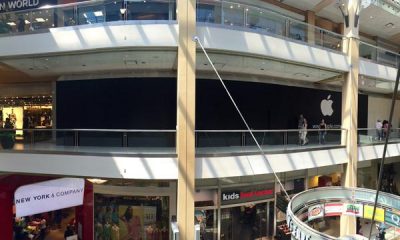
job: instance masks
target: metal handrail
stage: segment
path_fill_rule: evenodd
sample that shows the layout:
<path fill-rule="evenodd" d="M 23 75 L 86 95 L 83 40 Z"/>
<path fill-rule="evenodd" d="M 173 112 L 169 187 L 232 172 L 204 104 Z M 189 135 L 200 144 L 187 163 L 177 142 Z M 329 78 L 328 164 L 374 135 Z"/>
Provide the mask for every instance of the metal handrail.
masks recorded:
<path fill-rule="evenodd" d="M 208 132 L 215 133 L 244 133 L 249 132 L 246 130 L 195 130 L 195 132 L 203 133 L 210 133 Z M 253 132 L 278 132 L 282 133 L 287 132 L 297 132 L 300 130 L 304 130 L 302 129 L 274 129 L 260 130 L 256 130 L 252 129 Z M 307 129 L 307 131 L 311 132 L 330 131 L 347 131 L 347 129 L 342 128 L 338 129 L 340 128 L 336 129 Z"/>
<path fill-rule="evenodd" d="M 8 129 L 2 128 L 0 131 L 53 131 L 74 132 L 148 132 L 152 133 L 157 132 L 170 132 L 175 134 L 176 130 L 164 129 L 64 129 L 44 128 L 28 128 L 22 129 L 24 128 L 18 128 Z"/>

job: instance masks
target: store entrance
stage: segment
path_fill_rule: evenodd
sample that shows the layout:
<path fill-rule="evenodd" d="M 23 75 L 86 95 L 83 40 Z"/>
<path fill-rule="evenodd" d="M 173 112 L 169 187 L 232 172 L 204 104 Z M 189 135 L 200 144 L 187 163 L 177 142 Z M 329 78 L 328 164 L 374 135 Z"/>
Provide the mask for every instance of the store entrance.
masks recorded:
<path fill-rule="evenodd" d="M 220 240 L 261 240 L 272 239 L 273 231 L 272 232 L 273 226 L 274 213 L 273 208 L 274 204 L 271 200 L 266 202 L 254 203 L 248 203 L 237 206 L 224 206 L 221 210 L 221 231 Z"/>

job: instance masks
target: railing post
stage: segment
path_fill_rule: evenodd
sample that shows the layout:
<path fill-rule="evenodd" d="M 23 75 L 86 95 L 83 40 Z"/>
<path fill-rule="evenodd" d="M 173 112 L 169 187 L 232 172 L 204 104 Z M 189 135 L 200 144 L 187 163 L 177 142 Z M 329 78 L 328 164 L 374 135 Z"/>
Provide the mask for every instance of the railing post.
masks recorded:
<path fill-rule="evenodd" d="M 127 132 L 123 132 L 123 147 L 127 147 L 128 145 L 128 137 Z"/>
<path fill-rule="evenodd" d="M 31 135 L 30 139 L 31 143 L 31 149 L 33 147 L 34 141 L 34 135 L 35 131 L 33 130 L 31 130 Z"/>
<path fill-rule="evenodd" d="M 77 147 L 79 146 L 79 135 L 78 131 L 75 131 L 74 134 L 74 146 Z"/>
<path fill-rule="evenodd" d="M 241 135 L 241 146 L 246 146 L 246 132 L 242 132 Z"/>
<path fill-rule="evenodd" d="M 288 133 L 286 130 L 284 133 L 284 150 L 287 150 L 288 140 Z"/>

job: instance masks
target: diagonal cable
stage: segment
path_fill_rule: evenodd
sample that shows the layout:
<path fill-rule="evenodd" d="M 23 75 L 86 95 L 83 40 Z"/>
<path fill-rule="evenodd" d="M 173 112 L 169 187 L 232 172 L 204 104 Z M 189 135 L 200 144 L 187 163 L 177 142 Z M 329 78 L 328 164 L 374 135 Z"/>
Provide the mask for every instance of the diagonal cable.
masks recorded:
<path fill-rule="evenodd" d="M 387 133 L 385 138 L 385 142 L 383 151 L 383 155 L 380 163 L 380 167 L 378 180 L 376 193 L 373 211 L 372 218 L 372 222 L 370 228 L 369 235 L 368 239 L 371 239 L 373 224 L 374 226 L 376 210 L 378 199 L 379 194 L 382 182 L 383 172 L 385 159 L 386 155 L 387 147 L 391 129 L 391 125 L 394 112 L 394 107 L 396 102 L 398 91 L 399 82 L 400 74 L 400 61 L 398 64 L 398 69 L 396 79 L 392 100 L 389 118 L 388 123 L 389 121 L 388 126 Z"/>
<path fill-rule="evenodd" d="M 290 197 L 287 192 L 276 173 L 270 164 L 265 154 L 265 153 L 259 144 L 252 131 L 236 103 L 226 86 L 220 75 L 214 65 L 202 44 L 197 36 L 196 35 L 193 39 L 193 40 L 198 43 L 217 76 L 225 90 L 231 101 L 241 118 L 247 129 L 257 146 L 265 162 L 272 171 L 275 177 L 285 194 L 288 200 L 290 200 Z M 249 164 L 254 176 L 254 171 L 249 161 Z"/>

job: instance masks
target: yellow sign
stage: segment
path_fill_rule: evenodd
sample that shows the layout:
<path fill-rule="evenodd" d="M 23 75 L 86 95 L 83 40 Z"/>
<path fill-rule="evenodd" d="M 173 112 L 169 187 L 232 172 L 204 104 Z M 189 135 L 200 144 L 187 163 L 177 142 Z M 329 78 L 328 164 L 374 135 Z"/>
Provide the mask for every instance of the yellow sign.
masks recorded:
<path fill-rule="evenodd" d="M 384 222 L 384 219 L 385 213 L 383 208 L 378 208 L 377 206 L 375 214 L 375 221 Z M 374 206 L 364 205 L 364 218 L 368 219 L 372 219 L 373 211 L 373 207 Z"/>

